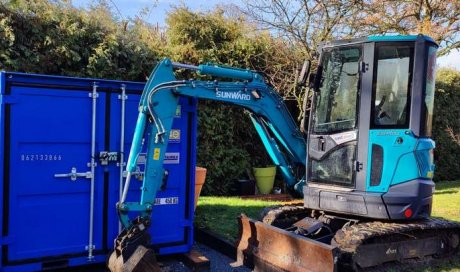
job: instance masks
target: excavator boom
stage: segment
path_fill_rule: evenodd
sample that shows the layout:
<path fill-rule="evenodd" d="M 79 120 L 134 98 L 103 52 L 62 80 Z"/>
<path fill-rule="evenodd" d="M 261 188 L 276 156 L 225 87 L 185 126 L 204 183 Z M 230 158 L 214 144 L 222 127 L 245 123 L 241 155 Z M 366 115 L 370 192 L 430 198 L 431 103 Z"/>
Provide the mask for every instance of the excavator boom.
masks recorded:
<path fill-rule="evenodd" d="M 139 246 L 146 247 L 150 242 L 150 238 L 146 231 L 150 224 L 150 220 L 156 194 L 161 188 L 163 183 L 167 182 L 168 174 L 163 167 L 164 156 L 168 145 L 167 137 L 171 129 L 178 101 L 181 96 L 220 101 L 240 106 L 248 111 L 252 122 L 274 164 L 278 166 L 288 186 L 297 189 L 301 195 L 304 181 L 303 177 L 296 177 L 297 169 L 305 169 L 306 153 L 305 139 L 286 107 L 280 95 L 272 88 L 265 83 L 261 75 L 253 71 L 209 65 L 196 66 L 172 62 L 167 58 L 159 63 L 150 76 L 142 95 L 139 107 L 139 112 L 129 157 L 127 163 L 127 176 L 121 199 L 117 206 L 118 214 L 124 230 L 117 238 L 115 242 L 115 252 L 111 257 L 111 271 L 117 271 L 132 258 Z M 138 158 L 145 138 L 147 142 L 147 156 L 140 202 L 125 202 L 132 174 L 136 168 Z M 221 82 L 216 81 L 180 80 L 175 79 L 174 69 L 187 69 L 196 70 L 201 74 L 234 80 Z M 129 218 L 133 211 L 139 215 L 134 218 Z"/>
<path fill-rule="evenodd" d="M 187 65 L 171 62 L 168 58 L 159 63 L 151 75 L 141 99 L 138 118 L 127 166 L 128 177 L 121 200 L 118 205 L 123 226 L 128 229 L 131 225 L 131 220 L 127 217 L 128 212 L 134 211 L 141 212 L 141 217 L 149 217 L 156 193 L 167 178 L 167 174 L 163 168 L 164 155 L 168 144 L 167 137 L 171 128 L 176 108 L 180 96 L 190 97 L 220 101 L 240 106 L 248 110 L 252 121 L 263 142 L 274 164 L 280 167 L 287 183 L 292 186 L 300 179 L 294 176 L 293 167 L 298 166 L 305 167 L 306 153 L 305 141 L 298 127 L 289 113 L 279 94 L 265 83 L 260 75 L 252 71 L 203 65 L 197 66 Z M 148 154 L 140 202 L 130 203 L 125 202 L 130 175 L 135 169 L 143 140 L 146 135 L 148 136 Z M 174 79 L 174 68 L 190 68 L 198 70 L 202 75 L 210 75 L 237 79 L 245 81 L 229 82 L 185 80 Z M 277 144 L 281 142 L 282 148 Z"/>

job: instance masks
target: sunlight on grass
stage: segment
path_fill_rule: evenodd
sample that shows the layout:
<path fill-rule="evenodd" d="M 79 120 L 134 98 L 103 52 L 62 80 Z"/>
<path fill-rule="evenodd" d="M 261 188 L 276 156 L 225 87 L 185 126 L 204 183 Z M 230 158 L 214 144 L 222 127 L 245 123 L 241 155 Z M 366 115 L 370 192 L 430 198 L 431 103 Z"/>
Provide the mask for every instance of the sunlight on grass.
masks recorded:
<path fill-rule="evenodd" d="M 436 217 L 441 217 L 446 219 L 460 222 L 460 181 L 452 181 L 448 182 L 436 183 L 436 190 L 434 195 L 432 215 Z"/>
<path fill-rule="evenodd" d="M 257 219 L 261 210 L 265 207 L 278 205 L 282 202 L 246 199 L 242 199 L 238 197 L 206 197 L 204 196 L 199 198 L 198 206 L 195 215 L 195 227 L 207 229 L 221 236 L 228 241 L 234 242 L 238 237 L 238 229 L 237 218 L 242 212 L 251 218 Z M 460 181 L 445 182 L 437 183 L 434 198 L 432 216 L 439 217 L 460 222 Z M 430 267 L 422 268 L 414 268 L 408 271 L 439 272 L 445 271 L 454 272 L 460 272 L 460 257 L 454 259 L 431 263 Z"/>
<path fill-rule="evenodd" d="M 236 240 L 238 236 L 238 230 L 237 217 L 242 213 L 243 213 L 252 218 L 258 218 L 260 212 L 263 208 L 268 206 L 279 205 L 281 202 L 256 200 L 242 199 L 238 197 L 207 197 L 203 196 L 199 198 L 198 206 L 195 215 L 195 225 L 200 228 L 206 228 L 232 242 Z"/>

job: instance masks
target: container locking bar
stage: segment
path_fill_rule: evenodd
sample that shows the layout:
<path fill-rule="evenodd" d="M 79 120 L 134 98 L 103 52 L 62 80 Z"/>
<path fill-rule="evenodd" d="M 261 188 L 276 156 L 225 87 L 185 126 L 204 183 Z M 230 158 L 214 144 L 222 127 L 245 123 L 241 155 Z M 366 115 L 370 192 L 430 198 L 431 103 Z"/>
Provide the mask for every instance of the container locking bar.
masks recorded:
<path fill-rule="evenodd" d="M 93 178 L 92 177 L 92 172 L 90 171 L 78 173 L 76 167 L 72 167 L 70 173 L 60 174 L 55 174 L 54 177 L 57 178 L 70 178 L 72 182 L 73 181 L 76 181 L 78 177 L 83 177 L 89 179 Z"/>
<path fill-rule="evenodd" d="M 118 97 L 121 101 L 121 110 L 120 139 L 120 153 L 118 167 L 119 165 L 119 175 L 120 173 L 119 182 L 119 197 L 121 201 L 123 189 L 124 172 L 123 169 L 125 165 L 124 157 L 125 135 L 125 121 L 126 103 L 126 99 L 127 101 L 128 97 L 126 94 L 126 86 L 127 85 L 123 84 L 120 86 L 121 92 L 121 93 Z M 119 223 L 119 233 L 121 233 L 122 229 L 122 225 L 120 221 Z"/>
<path fill-rule="evenodd" d="M 89 95 L 92 100 L 92 113 L 91 136 L 91 160 L 90 164 L 91 170 L 90 195 L 89 228 L 89 237 L 88 246 L 85 248 L 88 252 L 88 260 L 92 261 L 94 259 L 93 250 L 95 249 L 95 245 L 93 244 L 94 226 L 94 206 L 95 196 L 94 198 L 95 192 L 95 169 L 96 165 L 95 158 L 96 153 L 95 149 L 96 147 L 96 128 L 97 100 L 98 96 L 97 90 L 98 86 L 97 82 L 94 81 L 92 91 Z"/>

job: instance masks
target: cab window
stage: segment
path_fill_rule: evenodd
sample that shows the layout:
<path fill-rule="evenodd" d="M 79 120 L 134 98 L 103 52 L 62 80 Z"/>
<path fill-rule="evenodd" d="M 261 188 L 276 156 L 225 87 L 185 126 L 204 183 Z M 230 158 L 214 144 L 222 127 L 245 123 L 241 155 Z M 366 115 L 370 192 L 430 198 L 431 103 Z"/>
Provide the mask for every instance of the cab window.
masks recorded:
<path fill-rule="evenodd" d="M 412 45 L 387 45 L 377 46 L 375 65 L 375 76 L 376 80 L 374 84 L 373 101 L 372 123 L 374 127 L 381 127 L 404 128 L 408 127 L 409 123 L 408 119 L 410 107 L 410 90 L 412 75 L 412 68 L 414 50 Z"/>

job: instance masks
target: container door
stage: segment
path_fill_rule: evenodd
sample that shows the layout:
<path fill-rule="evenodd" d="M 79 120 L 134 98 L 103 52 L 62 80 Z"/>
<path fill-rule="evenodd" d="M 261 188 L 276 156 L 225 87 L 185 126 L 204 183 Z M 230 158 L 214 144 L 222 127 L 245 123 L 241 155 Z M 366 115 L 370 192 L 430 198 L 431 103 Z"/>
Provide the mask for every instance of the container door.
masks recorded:
<path fill-rule="evenodd" d="M 91 129 L 92 109 L 91 86 L 86 90 L 72 90 L 38 87 L 12 86 L 9 94 L 15 98 L 15 104 L 9 104 L 5 118 L 9 118 L 9 126 L 5 132 L 9 146 L 5 147 L 6 156 L 9 173 L 4 181 L 6 190 L 3 201 L 5 206 L 4 236 L 8 237 L 9 242 L 6 247 L 7 262 L 20 262 L 37 258 L 56 257 L 61 255 L 70 256 L 83 256 L 88 254 L 90 223 L 90 191 Z M 93 245 L 95 249 L 102 249 L 102 200 L 100 196 L 102 191 L 102 170 L 96 167 L 95 182 Z M 103 125 L 105 110 L 105 94 L 99 93 L 97 100 L 96 129 L 96 150 L 100 150 L 99 145 L 104 144 Z"/>
<path fill-rule="evenodd" d="M 173 122 L 172 129 L 169 136 L 169 141 L 167 151 L 165 154 L 164 167 L 169 173 L 165 189 L 158 192 L 153 211 L 152 225 L 151 230 L 153 244 L 159 246 L 165 246 L 169 244 L 180 243 L 186 243 L 186 232 L 191 223 L 190 221 L 186 221 L 188 214 L 189 205 L 193 205 L 193 201 L 188 197 L 189 184 L 188 165 L 190 164 L 189 159 L 189 152 L 192 147 L 188 142 L 189 122 L 190 118 L 186 110 L 187 106 L 186 103 L 187 99 L 180 99 L 179 106 L 176 112 L 176 118 Z"/>
<path fill-rule="evenodd" d="M 191 199 L 189 194 L 190 190 L 190 178 L 187 172 L 190 164 L 189 127 L 190 116 L 187 110 L 186 99 L 181 99 L 170 136 L 165 161 L 165 169 L 169 171 L 169 176 L 164 190 L 159 191 L 153 211 L 153 224 L 150 230 L 154 247 L 160 248 L 160 255 L 165 247 L 183 244 L 187 244 L 190 237 L 187 232 L 191 225 L 189 210 Z M 140 95 L 129 94 L 126 101 L 125 126 L 125 163 L 128 157 L 138 113 L 138 106 Z M 115 204 L 119 199 L 119 169 L 115 171 L 116 176 L 110 184 L 109 207 L 110 221 L 109 233 L 108 246 L 113 249 L 113 240 L 117 235 L 118 218 L 115 212 Z M 114 93 L 111 99 L 111 142 L 113 150 L 120 150 L 120 132 L 121 100 Z M 135 202 L 140 200 L 140 190 L 144 168 L 145 154 L 138 159 L 138 167 L 135 177 L 131 182 L 130 190 L 126 200 Z"/>

